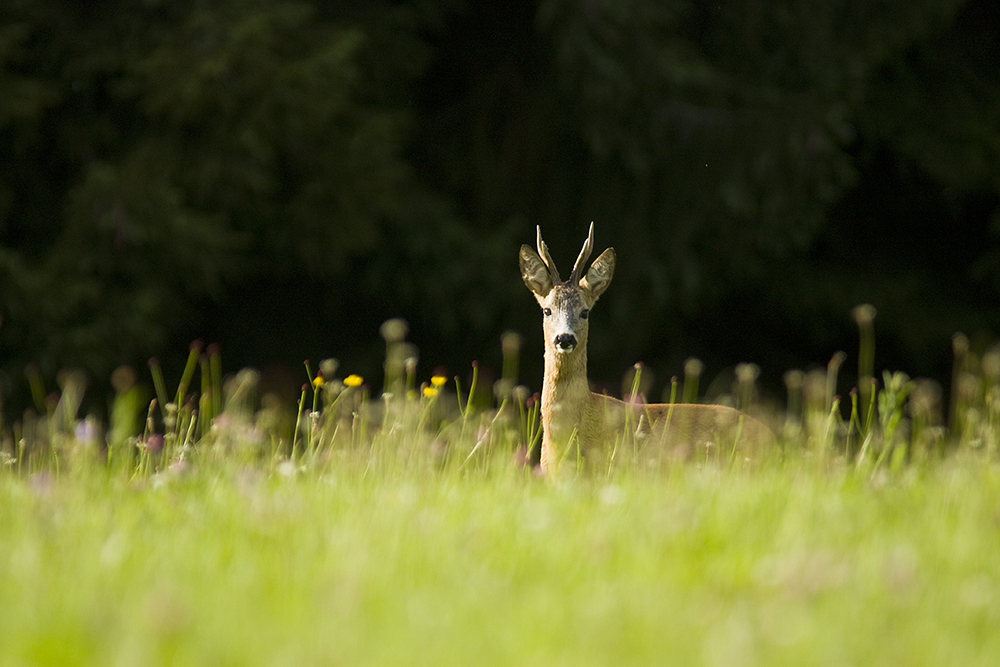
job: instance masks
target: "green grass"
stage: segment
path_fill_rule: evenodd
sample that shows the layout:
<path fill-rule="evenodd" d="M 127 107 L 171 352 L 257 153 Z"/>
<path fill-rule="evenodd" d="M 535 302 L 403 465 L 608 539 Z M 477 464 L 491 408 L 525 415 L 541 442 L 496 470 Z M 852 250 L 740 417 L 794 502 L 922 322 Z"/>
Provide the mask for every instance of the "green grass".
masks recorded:
<path fill-rule="evenodd" d="M 944 463 L 870 480 L 847 467 L 821 472 L 806 458 L 745 473 L 683 465 L 664 475 L 619 475 L 609 480 L 585 476 L 552 483 L 500 463 L 474 473 L 395 471 L 366 475 L 350 464 L 286 476 L 266 466 L 204 466 L 178 474 L 132 480 L 100 471 L 3 477 L 0 495 L 0 664 L 149 665 L 422 664 L 995 665 L 1000 654 L 1000 467 L 979 457 L 956 457 Z"/>
<path fill-rule="evenodd" d="M 965 349 L 956 363 L 957 392 L 946 409 L 940 391 L 899 374 L 884 376 L 882 388 L 841 404 L 829 391 L 843 358 L 835 357 L 826 372 L 789 375 L 789 406 L 773 420 L 783 448 L 754 466 L 695 460 L 652 471 L 627 457 L 543 479 L 517 463 L 516 448 L 537 438 L 537 414 L 517 387 L 499 409 L 474 386 L 447 393 L 435 386 L 419 387 L 402 361 L 386 379 L 394 398 L 369 400 L 365 387 L 335 380 L 335 364 L 303 396 L 297 416 L 255 398 L 257 376 L 245 371 L 223 384 L 217 360 L 192 358 L 173 403 L 154 364 L 158 401 L 147 409 L 122 377 L 107 430 L 76 416 L 82 391 L 67 375 L 60 396 L 0 433 L 0 665 L 663 665 L 1000 665 L 1000 362 L 978 360 Z M 188 393 L 199 365 L 205 377 L 198 392 Z"/>

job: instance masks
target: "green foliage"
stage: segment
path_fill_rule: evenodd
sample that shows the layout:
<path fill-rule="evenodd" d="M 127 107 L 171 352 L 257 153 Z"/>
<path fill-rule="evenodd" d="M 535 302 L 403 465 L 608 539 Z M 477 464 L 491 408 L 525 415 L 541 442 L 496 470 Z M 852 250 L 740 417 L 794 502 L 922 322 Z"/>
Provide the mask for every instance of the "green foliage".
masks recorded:
<path fill-rule="evenodd" d="M 344 277 L 351 257 L 378 249 L 396 230 L 430 214 L 446 219 L 447 211 L 419 187 L 403 158 L 410 113 L 381 91 L 374 96 L 360 63 L 370 47 L 366 25 L 322 18 L 311 3 L 122 3 L 109 3 L 94 13 L 45 11 L 29 2 L 3 9 L 12 22 L 0 37 L 1 69 L 19 96 L 4 98 L 8 109 L 0 115 L 0 141 L 21 159 L 22 170 L 9 163 L 0 174 L 0 271 L 7 324 L 0 347 L 15 365 L 32 359 L 48 373 L 69 363 L 105 376 L 115 364 L 161 350 L 179 322 L 207 297 L 217 301 L 254 275 Z M 411 62 L 396 67 L 411 72 Z"/>
<path fill-rule="evenodd" d="M 456 23 L 470 33 L 440 55 L 450 65 L 461 51 L 488 54 L 490 63 L 474 70 L 432 71 L 428 81 L 446 92 L 463 82 L 465 94 L 433 99 L 426 104 L 423 139 L 443 187 L 457 195 L 465 213 L 485 226 L 511 220 L 529 240 L 533 223 L 542 222 L 552 249 L 576 248 L 588 220 L 597 220 L 599 243 L 614 245 L 623 259 L 612 294 L 595 317 L 616 333 L 592 338 L 592 365 L 605 380 L 637 359 L 666 361 L 676 371 L 687 354 L 727 350 L 727 363 L 749 356 L 768 365 L 803 363 L 781 347 L 808 346 L 825 355 L 851 333 L 839 324 L 852 306 L 865 300 L 885 308 L 882 333 L 939 375 L 942 367 L 923 352 L 958 329 L 986 328 L 997 316 L 980 293 L 982 276 L 994 266 L 988 251 L 973 252 L 978 269 L 928 269 L 943 247 L 964 259 L 953 224 L 972 235 L 983 226 L 999 193 L 980 179 L 998 162 L 976 158 L 985 171 L 954 170 L 946 195 L 939 175 L 895 181 L 885 176 L 886 165 L 868 157 L 880 149 L 903 160 L 905 131 L 920 137 L 905 140 L 940 149 L 958 138 L 944 123 L 924 123 L 923 87 L 945 89 L 963 85 L 947 74 L 950 49 L 963 48 L 978 55 L 963 60 L 961 81 L 973 76 L 983 86 L 965 86 L 971 119 L 995 117 L 995 81 L 984 63 L 992 41 L 964 39 L 972 21 L 994 26 L 987 2 L 816 3 L 570 2 L 550 0 L 530 16 L 513 8 L 472 11 Z M 995 127 L 979 122 L 980 135 L 962 132 L 970 149 L 995 143 Z M 942 66 L 934 72 L 914 71 L 914 55 L 933 52 Z M 529 24 L 531 35 L 509 28 L 502 42 L 483 34 L 494 26 Z M 895 71 L 907 74 L 912 87 L 884 86 Z M 984 198 L 980 209 L 969 206 L 970 192 Z M 907 253 L 919 258 L 903 269 Z M 917 301 L 921 313 L 904 314 Z M 735 327 L 741 345 L 731 344 Z"/>
<path fill-rule="evenodd" d="M 683 327 L 647 313 L 702 315 L 723 304 L 727 294 L 739 289 L 762 294 L 772 308 L 806 316 L 794 302 L 776 268 L 812 247 L 829 222 L 829 210 L 859 178 L 853 149 L 869 115 L 878 119 L 884 112 L 872 103 L 890 104 L 879 88 L 880 74 L 949 20 L 960 3 L 877 4 L 852 2 L 730 3 L 721 6 L 699 3 L 598 2 L 583 4 L 554 0 L 543 4 L 539 19 L 553 43 L 557 79 L 570 117 L 579 127 L 592 161 L 580 175 L 586 182 L 585 216 L 618 224 L 624 231 L 611 240 L 628 259 L 616 281 L 619 313 L 635 319 L 625 341 L 637 347 L 652 348 L 651 337 L 684 340 Z M 917 126 L 918 93 L 911 91 L 914 107 L 905 122 Z"/>
<path fill-rule="evenodd" d="M 747 266 L 806 247 L 823 222 L 825 210 L 856 177 L 848 149 L 862 103 L 867 102 L 874 75 L 951 15 L 958 3 L 923 2 L 904 5 L 834 2 L 818 6 L 809 1 L 771 5 L 757 2 L 729 3 L 724 8 L 688 2 L 597 2 L 584 5 L 554 0 L 543 4 L 539 21 L 552 34 L 558 78 L 593 156 L 627 168 L 626 191 L 620 193 L 621 214 L 640 226 L 664 232 L 647 252 L 652 261 L 660 252 L 675 260 L 698 262 L 701 236 L 716 242 L 725 238 L 705 260 L 713 263 L 689 279 L 705 283 L 721 269 L 742 273 Z"/>

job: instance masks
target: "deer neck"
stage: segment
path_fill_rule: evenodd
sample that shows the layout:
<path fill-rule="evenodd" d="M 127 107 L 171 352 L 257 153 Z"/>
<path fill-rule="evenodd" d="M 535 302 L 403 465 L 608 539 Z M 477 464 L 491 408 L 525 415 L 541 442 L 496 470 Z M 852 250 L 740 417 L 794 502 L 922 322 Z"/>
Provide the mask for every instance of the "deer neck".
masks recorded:
<path fill-rule="evenodd" d="M 544 360 L 544 382 L 542 395 L 543 407 L 547 404 L 562 403 L 568 400 L 574 400 L 589 393 L 589 385 L 587 377 L 587 356 L 585 346 L 580 346 L 571 353 L 557 352 L 555 346 L 550 345 L 546 348 Z"/>
<path fill-rule="evenodd" d="M 541 414 L 543 430 L 541 461 L 543 468 L 550 469 L 559 457 L 554 450 L 567 444 L 575 436 L 580 437 L 579 431 L 590 395 L 587 373 L 587 357 L 585 343 L 570 353 L 559 353 L 552 344 L 546 347 L 544 360 L 545 372 L 541 400 Z"/>

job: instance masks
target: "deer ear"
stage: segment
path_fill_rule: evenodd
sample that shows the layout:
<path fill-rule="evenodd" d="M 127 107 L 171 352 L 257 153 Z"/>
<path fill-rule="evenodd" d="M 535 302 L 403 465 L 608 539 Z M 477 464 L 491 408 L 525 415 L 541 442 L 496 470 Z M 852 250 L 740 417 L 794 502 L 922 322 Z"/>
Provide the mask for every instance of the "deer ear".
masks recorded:
<path fill-rule="evenodd" d="M 553 287 L 552 277 L 550 272 L 536 252 L 529 245 L 522 245 L 519 255 L 519 260 L 522 278 L 528 289 L 536 295 L 544 298 Z"/>
<path fill-rule="evenodd" d="M 580 281 L 580 286 L 589 292 L 595 301 L 609 286 L 614 273 L 616 258 L 613 248 L 608 248 L 595 260 L 587 272 L 586 276 Z"/>

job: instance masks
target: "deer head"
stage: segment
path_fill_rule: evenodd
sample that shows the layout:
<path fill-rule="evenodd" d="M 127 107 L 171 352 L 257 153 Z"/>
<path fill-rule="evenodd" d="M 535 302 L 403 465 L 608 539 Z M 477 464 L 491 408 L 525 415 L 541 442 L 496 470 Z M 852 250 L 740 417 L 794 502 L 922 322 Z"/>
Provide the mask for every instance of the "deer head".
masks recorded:
<path fill-rule="evenodd" d="M 537 228 L 537 252 L 527 245 L 522 245 L 519 255 L 522 278 L 527 287 L 535 296 L 543 312 L 543 326 L 546 348 L 561 354 L 569 354 L 578 349 L 585 351 L 590 310 L 609 285 L 613 276 L 615 264 L 615 251 L 611 248 L 606 249 L 583 274 L 584 268 L 592 253 L 594 226 L 591 222 L 588 237 L 578 257 L 568 280 L 563 281 L 541 236 L 540 227 Z"/>

